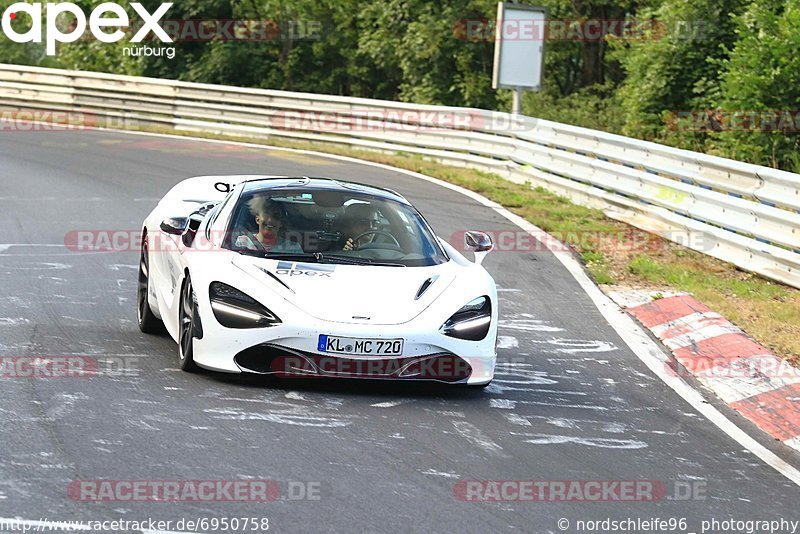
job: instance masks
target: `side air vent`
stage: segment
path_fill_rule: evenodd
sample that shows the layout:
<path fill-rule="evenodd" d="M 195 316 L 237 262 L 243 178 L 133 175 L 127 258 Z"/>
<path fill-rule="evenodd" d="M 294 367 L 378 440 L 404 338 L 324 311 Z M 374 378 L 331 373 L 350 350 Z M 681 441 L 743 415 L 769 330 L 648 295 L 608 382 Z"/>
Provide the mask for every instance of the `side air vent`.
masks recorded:
<path fill-rule="evenodd" d="M 433 283 L 438 279 L 438 274 L 424 281 L 420 287 L 415 297 L 415 300 L 419 300 Z"/>

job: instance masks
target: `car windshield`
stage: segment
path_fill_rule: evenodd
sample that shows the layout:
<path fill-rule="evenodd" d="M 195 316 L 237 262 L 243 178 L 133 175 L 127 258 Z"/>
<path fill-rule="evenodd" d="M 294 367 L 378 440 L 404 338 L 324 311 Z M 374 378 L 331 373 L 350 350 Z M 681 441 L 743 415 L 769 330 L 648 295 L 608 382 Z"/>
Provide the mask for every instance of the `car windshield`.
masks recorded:
<path fill-rule="evenodd" d="M 448 261 L 447 257 L 422 216 L 412 206 L 365 192 L 306 188 L 299 189 L 267 188 L 243 191 L 235 206 L 225 247 L 243 254 L 296 260 L 375 265 L 388 265 L 410 267 L 435 265 Z"/>

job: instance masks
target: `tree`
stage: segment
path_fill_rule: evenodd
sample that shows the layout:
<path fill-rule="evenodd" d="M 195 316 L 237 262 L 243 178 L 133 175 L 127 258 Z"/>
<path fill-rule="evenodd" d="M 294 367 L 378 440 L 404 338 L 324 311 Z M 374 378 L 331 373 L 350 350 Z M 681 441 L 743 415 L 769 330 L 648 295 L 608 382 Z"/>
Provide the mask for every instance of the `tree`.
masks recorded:
<path fill-rule="evenodd" d="M 665 127 L 665 116 L 681 111 L 707 109 L 716 99 L 715 91 L 720 79 L 719 61 L 725 58 L 736 37 L 734 15 L 742 10 L 745 0 L 665 0 L 659 5 L 645 8 L 636 15 L 640 21 L 654 20 L 653 26 L 640 41 L 613 41 L 614 57 L 619 60 L 627 76 L 619 91 L 625 121 L 624 134 L 649 139 L 660 139 L 670 134 Z M 695 135 L 689 131 L 683 139 L 672 139 L 676 144 L 698 142 Z"/>
<path fill-rule="evenodd" d="M 720 63 L 723 69 L 719 107 L 725 111 L 738 113 L 740 119 L 729 129 L 713 135 L 710 146 L 719 153 L 757 163 L 800 171 L 797 110 L 800 99 L 800 0 L 755 0 L 737 20 L 736 34 L 738 38 L 731 50 L 729 58 Z M 766 113 L 742 113 L 761 110 Z M 778 112 L 772 116 L 767 112 Z"/>
<path fill-rule="evenodd" d="M 380 83 L 379 94 L 395 93 L 397 99 L 423 103 L 492 108 L 496 105 L 496 95 L 491 86 L 491 73 L 493 57 L 493 36 L 483 33 L 469 33 L 466 26 L 478 23 L 485 31 L 485 23 L 494 19 L 496 4 L 491 0 L 443 0 L 439 2 L 424 0 L 377 0 L 363 6 L 359 19 L 359 56 L 379 66 L 386 76 L 386 83 Z"/>

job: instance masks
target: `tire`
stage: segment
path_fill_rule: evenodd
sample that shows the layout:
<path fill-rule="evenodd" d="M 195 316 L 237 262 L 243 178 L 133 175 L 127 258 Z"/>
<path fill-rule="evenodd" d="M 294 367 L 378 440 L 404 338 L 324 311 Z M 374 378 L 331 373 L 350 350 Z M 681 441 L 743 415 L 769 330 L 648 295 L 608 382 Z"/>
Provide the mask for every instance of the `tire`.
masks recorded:
<path fill-rule="evenodd" d="M 195 331 L 198 321 L 196 297 L 192 286 L 191 277 L 187 274 L 181 291 L 179 309 L 179 336 L 178 351 L 180 367 L 183 371 L 192 372 L 199 370 L 193 359 L 193 343 L 195 336 Z"/>
<path fill-rule="evenodd" d="M 151 308 L 148 301 L 149 287 L 149 254 L 146 233 L 143 240 L 140 256 L 140 260 L 138 274 L 137 299 L 137 313 L 138 325 L 141 332 L 148 334 L 161 334 L 164 330 L 164 326 L 162 321 L 156 317 Z"/>

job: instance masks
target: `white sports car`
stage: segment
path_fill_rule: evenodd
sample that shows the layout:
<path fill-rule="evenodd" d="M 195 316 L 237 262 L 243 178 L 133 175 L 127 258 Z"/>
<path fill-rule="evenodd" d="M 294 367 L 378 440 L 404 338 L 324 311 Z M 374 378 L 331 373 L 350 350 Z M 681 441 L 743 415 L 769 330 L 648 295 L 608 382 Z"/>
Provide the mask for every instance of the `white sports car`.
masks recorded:
<path fill-rule="evenodd" d="M 465 232 L 466 247 L 474 251 L 475 262 L 469 261 L 444 240 L 436 237 L 425 220 L 407 200 L 394 191 L 325 178 L 254 176 L 205 176 L 185 179 L 168 192 L 144 222 L 138 285 L 138 323 L 145 334 L 166 330 L 178 344 L 181 369 L 192 371 L 200 367 L 221 372 L 266 374 L 281 377 L 327 377 L 434 381 L 482 387 L 492 381 L 495 366 L 498 313 L 496 285 L 480 262 L 493 246 L 489 236 L 481 232 Z"/>

